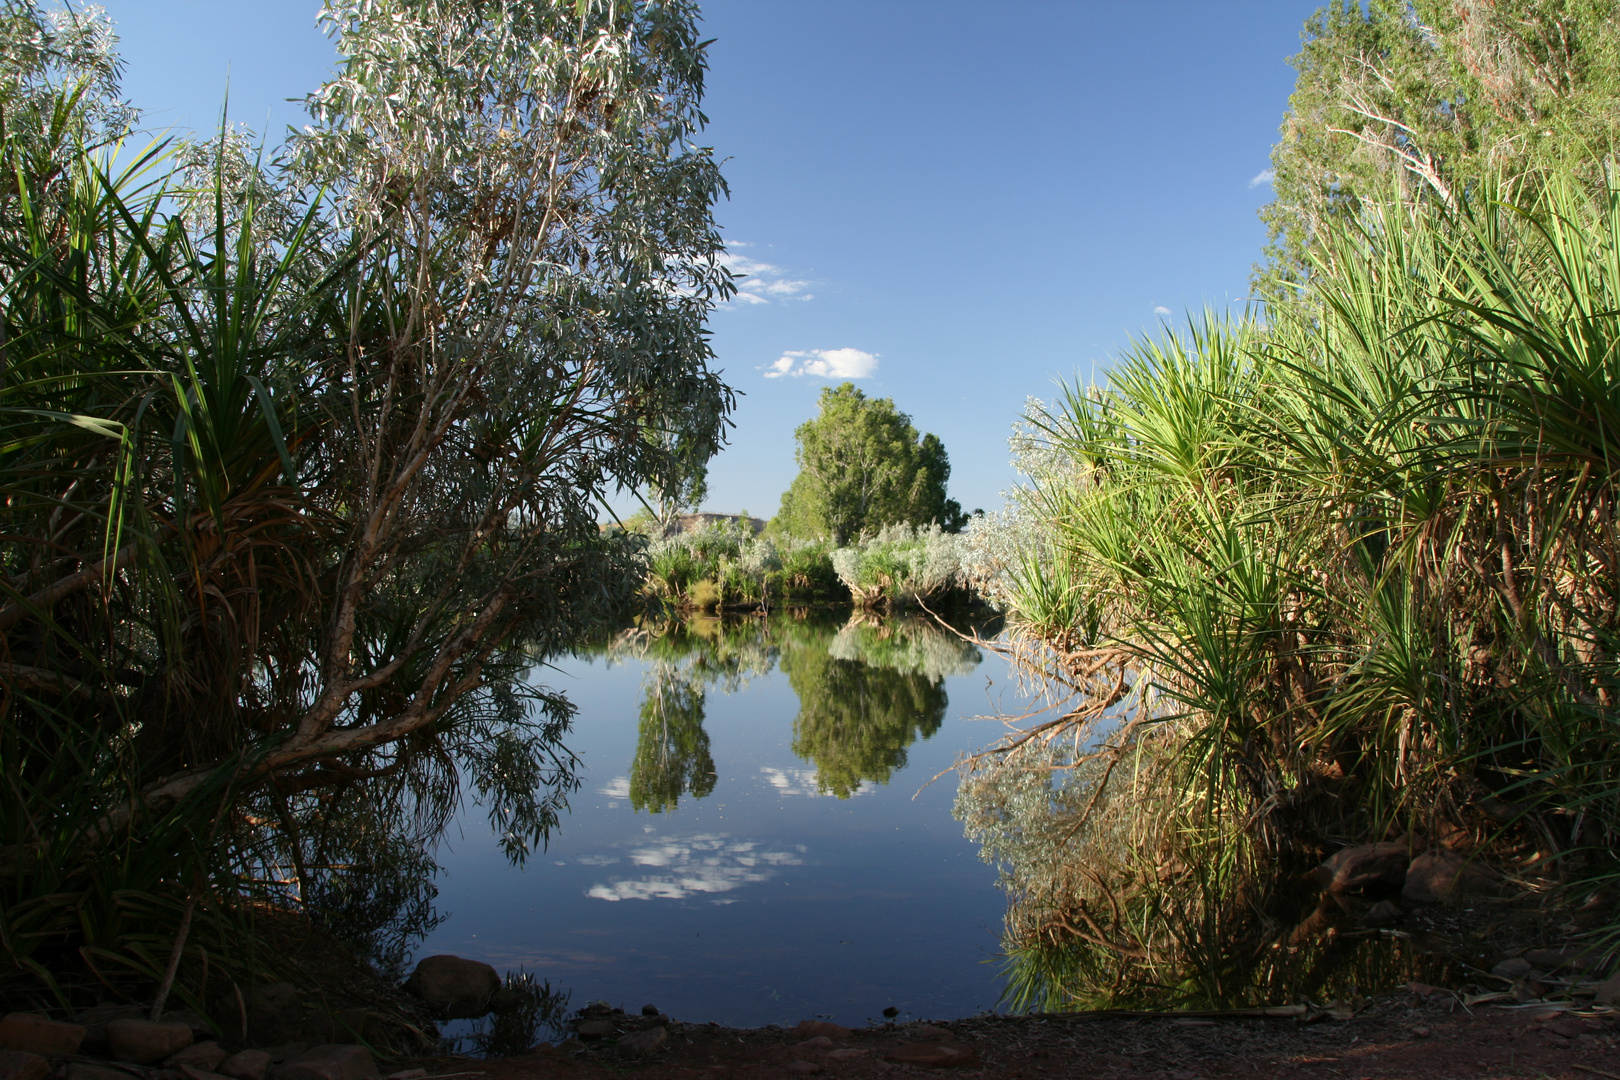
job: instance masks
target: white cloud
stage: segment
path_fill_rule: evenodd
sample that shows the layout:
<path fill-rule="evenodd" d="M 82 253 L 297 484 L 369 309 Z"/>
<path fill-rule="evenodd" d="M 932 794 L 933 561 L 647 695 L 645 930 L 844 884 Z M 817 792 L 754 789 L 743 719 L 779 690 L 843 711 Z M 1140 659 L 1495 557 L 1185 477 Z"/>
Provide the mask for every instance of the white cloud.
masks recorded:
<path fill-rule="evenodd" d="M 814 798 L 824 795 L 817 782 L 818 772 L 813 769 L 807 769 L 760 767 L 767 781 L 784 797 L 801 796 Z M 871 781 L 862 781 L 860 785 L 852 794 L 857 795 L 868 794 L 877 790 L 877 785 Z"/>
<path fill-rule="evenodd" d="M 629 798 L 629 778 L 624 776 L 614 778 L 598 789 L 598 793 L 612 799 L 617 799 L 621 800 Z"/>
<path fill-rule="evenodd" d="M 1274 169 L 1267 168 L 1256 175 L 1248 182 L 1248 187 L 1252 189 L 1264 185 L 1269 185 L 1275 180 L 1275 173 Z"/>
<path fill-rule="evenodd" d="M 1153 310 L 1154 314 L 1159 315 L 1168 315 L 1172 313 L 1170 308 L 1160 305 L 1156 305 Z"/>
<path fill-rule="evenodd" d="M 766 378 L 811 375 L 831 379 L 857 379 L 870 377 L 876 370 L 879 354 L 870 353 L 857 349 L 848 347 L 828 350 L 818 349 L 784 352 L 765 373 Z"/>
<path fill-rule="evenodd" d="M 647 847 L 632 849 L 629 853 L 631 863 L 661 871 L 640 878 L 620 879 L 591 886 L 586 896 L 612 902 L 624 900 L 681 899 L 696 895 L 715 895 L 729 892 L 742 886 L 770 880 L 778 867 L 802 865 L 803 859 L 791 852 L 762 850 L 759 842 L 737 841 L 724 834 L 702 834 L 686 837 L 671 837 Z"/>
<path fill-rule="evenodd" d="M 782 268 L 728 250 L 720 256 L 721 263 L 741 278 L 737 282 L 738 290 L 732 303 L 755 305 L 790 299 L 804 301 L 812 300 L 814 295 L 806 291 L 812 282 L 790 278 Z M 731 242 L 730 247 L 747 247 L 745 243 Z"/>

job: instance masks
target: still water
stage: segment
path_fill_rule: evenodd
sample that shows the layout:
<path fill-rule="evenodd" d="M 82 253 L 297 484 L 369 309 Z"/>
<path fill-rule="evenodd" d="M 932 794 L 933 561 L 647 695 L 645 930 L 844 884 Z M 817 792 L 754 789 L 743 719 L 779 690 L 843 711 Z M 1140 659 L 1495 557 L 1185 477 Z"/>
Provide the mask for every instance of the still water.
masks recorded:
<path fill-rule="evenodd" d="M 826 611 L 628 630 L 606 647 L 562 661 L 536 678 L 566 693 L 579 709 L 568 747 L 580 757 L 584 782 L 548 849 L 517 869 L 500 854 L 480 809 L 469 807 L 441 850 L 440 908 L 449 915 L 416 954 L 453 953 L 536 975 L 572 992 L 575 1006 L 598 998 L 633 1011 L 649 1001 L 681 1020 L 753 1026 L 820 1016 L 856 1026 L 895 1006 L 904 1017 L 953 1017 L 993 1008 L 1000 994 L 998 947 L 1006 898 L 951 812 L 957 785 L 952 763 L 1000 737 L 1000 722 L 974 718 L 1022 711 L 1005 663 L 922 620 L 875 620 Z"/>

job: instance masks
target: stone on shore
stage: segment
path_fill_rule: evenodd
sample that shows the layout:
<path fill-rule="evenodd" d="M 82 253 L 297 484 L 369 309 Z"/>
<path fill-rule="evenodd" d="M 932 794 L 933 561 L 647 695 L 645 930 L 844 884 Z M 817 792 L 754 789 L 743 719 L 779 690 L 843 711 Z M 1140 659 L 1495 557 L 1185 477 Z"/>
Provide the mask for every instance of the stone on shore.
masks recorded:
<path fill-rule="evenodd" d="M 248 1049 L 227 1057 L 220 1063 L 215 1071 L 234 1080 L 267 1080 L 272 1063 L 270 1054 L 262 1050 Z"/>
<path fill-rule="evenodd" d="M 489 1011 L 491 998 L 501 987 L 500 976 L 490 964 L 450 955 L 438 955 L 423 958 L 405 984 L 405 988 L 420 998 L 435 1015 L 443 1019 L 474 1018 L 485 1015 Z"/>
<path fill-rule="evenodd" d="M 74 1054 L 78 1052 L 87 1030 L 81 1025 L 56 1021 L 31 1013 L 11 1013 L 0 1020 L 0 1049 L 24 1051 L 42 1055 Z"/>
<path fill-rule="evenodd" d="M 227 1051 L 216 1042 L 209 1041 L 194 1044 L 172 1055 L 163 1062 L 164 1067 L 177 1069 L 190 1068 L 212 1073 L 219 1072 L 219 1068 L 229 1055 Z"/>
<path fill-rule="evenodd" d="M 819 1036 L 825 1036 L 836 1039 L 847 1038 L 851 1035 L 851 1029 L 844 1026 L 821 1020 L 804 1020 L 795 1025 L 795 1034 L 801 1038 L 809 1038 Z"/>
<path fill-rule="evenodd" d="M 666 1029 L 661 1026 L 656 1026 L 624 1035 L 619 1039 L 616 1048 L 621 1055 L 629 1057 L 642 1057 L 651 1053 L 666 1042 L 668 1038 Z"/>
<path fill-rule="evenodd" d="M 350 1044 L 330 1044 L 315 1047 L 282 1064 L 274 1072 L 275 1080 L 377 1080 L 379 1074 L 370 1051 L 361 1046 Z"/>
<path fill-rule="evenodd" d="M 975 1052 L 970 1048 L 949 1044 L 922 1043 L 897 1047 L 886 1054 L 884 1060 L 894 1063 L 936 1068 L 977 1067 L 979 1062 Z"/>
<path fill-rule="evenodd" d="M 66 1080 L 135 1080 L 132 1073 L 113 1066 L 78 1061 L 69 1063 L 66 1072 Z"/>
<path fill-rule="evenodd" d="M 51 1071 L 50 1063 L 43 1055 L 27 1051 L 6 1049 L 0 1051 L 0 1080 L 43 1080 Z"/>
<path fill-rule="evenodd" d="M 152 1021 L 132 1019 L 116 1019 L 106 1025 L 108 1054 L 115 1060 L 141 1065 L 154 1064 L 190 1046 L 194 1038 L 192 1025 L 181 1021 Z"/>

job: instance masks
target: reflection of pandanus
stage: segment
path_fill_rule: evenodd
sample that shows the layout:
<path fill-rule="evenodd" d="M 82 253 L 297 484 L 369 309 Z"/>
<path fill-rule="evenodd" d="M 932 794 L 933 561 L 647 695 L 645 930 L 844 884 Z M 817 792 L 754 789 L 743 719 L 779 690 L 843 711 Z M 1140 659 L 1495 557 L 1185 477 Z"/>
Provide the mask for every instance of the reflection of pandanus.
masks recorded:
<path fill-rule="evenodd" d="M 1112 939 L 1103 928 L 1099 926 L 1088 910 L 1083 900 L 1076 900 L 1073 907 L 1086 925 L 1087 929 L 1082 929 L 1069 920 L 1063 912 L 1051 912 L 1040 928 L 1040 934 L 1053 944 L 1065 944 L 1054 931 L 1060 929 L 1070 936 L 1070 940 L 1077 939 L 1112 951 L 1123 958 L 1145 961 L 1152 961 L 1151 953 L 1142 946 L 1123 943 Z"/>

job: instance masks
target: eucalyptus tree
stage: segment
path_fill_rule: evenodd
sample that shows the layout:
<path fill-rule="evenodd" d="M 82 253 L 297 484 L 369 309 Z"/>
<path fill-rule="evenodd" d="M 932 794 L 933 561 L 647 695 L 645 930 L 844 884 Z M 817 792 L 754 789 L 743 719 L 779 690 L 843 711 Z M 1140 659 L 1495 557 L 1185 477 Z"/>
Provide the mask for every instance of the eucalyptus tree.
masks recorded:
<path fill-rule="evenodd" d="M 631 589 L 638 549 L 598 533 L 595 510 L 616 489 L 667 483 L 718 447 L 733 394 L 711 367 L 705 317 L 732 290 L 711 210 L 726 189 L 710 150 L 698 143 L 706 57 L 688 0 L 342 0 L 321 12 L 341 57 L 336 76 L 308 99 L 313 121 L 268 165 L 225 131 L 214 145 L 143 160 L 153 178 L 111 173 L 97 136 L 116 103 L 116 59 L 90 63 L 88 80 L 50 52 L 6 52 L 3 90 L 54 85 L 64 153 L 24 155 L 8 127 L 8 163 L 28 212 L 6 221 L 4 440 L 3 720 L 5 929 L 56 925 L 48 895 L 77 888 L 74 867 L 148 868 L 143 887 L 209 910 L 252 882 L 289 881 L 287 899 L 360 905 L 341 867 L 391 865 L 421 880 L 420 844 L 447 818 L 467 775 L 515 859 L 546 838 L 573 783 L 565 699 L 522 678 L 535 660 L 565 647 Z M 66 25 L 17 0 L 5 12 L 37 27 Z M 670 430 L 683 454 L 642 434 Z M 166 829 L 189 840 L 144 843 Z"/>

